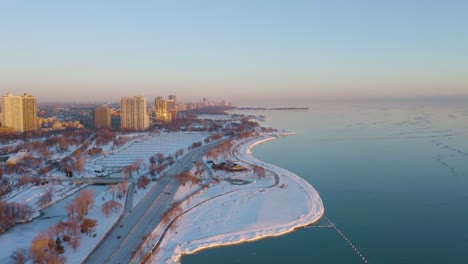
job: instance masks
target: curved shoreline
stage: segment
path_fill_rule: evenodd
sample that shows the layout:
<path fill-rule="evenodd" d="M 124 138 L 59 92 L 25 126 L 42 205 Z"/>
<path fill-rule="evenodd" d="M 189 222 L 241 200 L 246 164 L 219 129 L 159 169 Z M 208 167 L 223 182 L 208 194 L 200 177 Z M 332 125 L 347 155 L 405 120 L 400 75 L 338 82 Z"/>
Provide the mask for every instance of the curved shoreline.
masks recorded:
<path fill-rule="evenodd" d="M 291 172 L 276 166 L 259 160 L 253 156 L 251 150 L 258 145 L 275 139 L 277 138 L 269 135 L 264 135 L 254 139 L 250 139 L 240 142 L 233 147 L 231 154 L 240 161 L 249 164 L 257 164 L 262 166 L 267 170 L 278 176 L 279 181 L 269 187 L 261 188 L 257 188 L 256 195 L 262 195 L 257 192 L 275 192 L 274 188 L 281 188 L 277 185 L 287 182 L 298 185 L 303 192 L 309 206 L 306 214 L 297 215 L 296 219 L 283 223 L 260 227 L 246 229 L 233 232 L 206 237 L 183 242 L 173 249 L 170 257 L 166 259 L 166 263 L 179 263 L 183 255 L 193 254 L 206 249 L 237 244 L 259 240 L 264 238 L 280 236 L 286 234 L 303 227 L 314 224 L 321 219 L 324 214 L 324 209 L 322 201 L 318 193 L 313 186 L 303 179 Z M 242 189 L 237 192 L 252 192 L 252 189 Z"/>

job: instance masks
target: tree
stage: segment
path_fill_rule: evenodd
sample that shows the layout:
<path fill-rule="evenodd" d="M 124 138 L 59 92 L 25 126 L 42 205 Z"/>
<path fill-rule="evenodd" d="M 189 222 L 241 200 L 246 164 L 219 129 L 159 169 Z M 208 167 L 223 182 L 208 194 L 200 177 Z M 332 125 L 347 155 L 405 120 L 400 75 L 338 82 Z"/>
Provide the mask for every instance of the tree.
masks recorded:
<path fill-rule="evenodd" d="M 253 170 L 254 174 L 255 174 L 260 178 L 261 178 L 265 177 L 266 173 L 264 168 L 260 166 L 255 164 L 254 166 L 253 164 Z"/>
<path fill-rule="evenodd" d="M 108 186 L 108 192 L 112 194 L 112 200 L 116 199 L 115 198 L 115 194 L 117 190 L 117 186 L 116 184 L 112 184 Z"/>
<path fill-rule="evenodd" d="M 66 137 L 60 137 L 58 140 L 59 150 L 62 154 L 63 153 L 68 150 L 69 146 L 70 146 L 70 142 L 68 138 Z"/>
<path fill-rule="evenodd" d="M 127 195 L 128 184 L 125 180 L 124 182 L 120 183 L 117 185 L 118 197 L 120 198 L 126 195 Z"/>
<path fill-rule="evenodd" d="M 85 169 L 86 163 L 86 162 L 84 158 L 81 157 L 77 159 L 75 163 L 75 167 L 74 165 L 76 171 L 77 171 L 80 176 L 81 174 Z"/>
<path fill-rule="evenodd" d="M 201 161 L 197 161 L 195 164 L 196 168 L 195 175 L 198 175 L 199 176 L 203 174 L 204 170 L 204 165 Z"/>
<path fill-rule="evenodd" d="M 120 203 L 116 201 L 112 200 L 107 202 L 102 205 L 101 209 L 104 215 L 106 215 L 107 219 L 113 212 L 115 212 L 121 209 L 122 206 L 121 203 Z"/>
<path fill-rule="evenodd" d="M 78 219 L 74 218 L 68 220 L 66 228 L 66 235 L 71 238 L 75 238 L 79 237 L 80 231 L 80 224 Z"/>
<path fill-rule="evenodd" d="M 151 176 L 155 176 L 156 175 L 156 171 L 158 166 L 154 163 L 151 163 L 149 173 L 150 171 Z"/>
<path fill-rule="evenodd" d="M 52 192 L 51 188 L 47 188 L 46 190 L 37 201 L 37 205 L 42 208 L 48 205 L 52 200 Z"/>
<path fill-rule="evenodd" d="M 144 176 L 140 179 L 139 179 L 137 184 L 138 188 L 142 189 L 146 189 L 147 185 L 151 182 L 150 181 L 146 176 Z"/>
<path fill-rule="evenodd" d="M 11 260 L 12 258 L 13 263 L 18 264 L 22 264 L 26 263 L 29 259 L 29 258 L 28 254 L 26 250 L 22 248 L 17 248 L 10 256 Z"/>
<path fill-rule="evenodd" d="M 73 200 L 66 204 L 65 208 L 68 214 L 68 217 L 71 218 L 75 218 L 78 214 L 79 209 L 78 205 L 75 200 Z"/>
<path fill-rule="evenodd" d="M 81 232 L 83 233 L 87 233 L 88 235 L 91 231 L 95 230 L 94 229 L 97 225 L 97 220 L 95 220 L 88 218 L 84 218 L 81 225 L 80 224 Z"/>
<path fill-rule="evenodd" d="M 80 194 L 75 200 L 76 203 L 78 207 L 78 213 L 79 219 L 83 219 L 83 216 L 87 215 L 90 208 L 91 209 L 94 205 L 94 201 L 95 191 L 91 189 L 89 190 L 83 189 Z"/>
<path fill-rule="evenodd" d="M 134 172 L 136 169 L 137 173 L 138 174 L 139 174 L 139 170 L 141 167 L 143 163 L 143 161 L 142 160 L 138 160 L 136 161 L 132 164 L 132 168 Z"/>
<path fill-rule="evenodd" d="M 80 245 L 80 243 L 79 238 L 75 237 L 71 237 L 69 243 L 70 245 L 74 251 L 75 253 L 77 249 Z"/>
<path fill-rule="evenodd" d="M 24 175 L 20 177 L 19 181 L 21 186 L 24 188 L 30 183 L 31 183 L 31 177 L 27 175 Z"/>
<path fill-rule="evenodd" d="M 31 244 L 30 252 L 34 263 L 45 263 L 47 260 L 47 252 L 51 251 L 49 244 L 50 236 L 43 232 L 41 232 L 34 238 Z"/>
<path fill-rule="evenodd" d="M 160 164 L 158 165 L 161 165 L 165 158 L 164 154 L 162 153 L 157 153 L 156 155 L 158 163 Z"/>
<path fill-rule="evenodd" d="M 132 177 L 133 168 L 134 168 L 133 164 L 129 165 L 123 168 L 122 173 L 124 177 L 125 178 Z"/>
<path fill-rule="evenodd" d="M 102 212 L 105 216 L 106 214 L 106 216 L 108 219 L 111 213 L 112 213 L 112 209 L 110 205 L 108 203 L 104 203 L 101 207 Z"/>

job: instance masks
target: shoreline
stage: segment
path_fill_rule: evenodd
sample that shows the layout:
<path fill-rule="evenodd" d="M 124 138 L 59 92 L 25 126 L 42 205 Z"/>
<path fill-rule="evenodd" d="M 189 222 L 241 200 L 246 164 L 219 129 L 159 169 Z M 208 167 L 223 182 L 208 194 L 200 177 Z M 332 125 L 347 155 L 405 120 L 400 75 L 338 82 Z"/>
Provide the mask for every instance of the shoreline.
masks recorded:
<path fill-rule="evenodd" d="M 278 190 L 273 187 L 278 187 L 286 182 L 290 184 L 296 184 L 300 187 L 293 192 L 302 191 L 309 206 L 307 213 L 295 216 L 295 219 L 282 223 L 246 229 L 228 233 L 222 234 L 186 241 L 173 248 L 171 256 L 166 256 L 166 263 L 180 263 L 181 259 L 184 255 L 194 254 L 203 250 L 217 247 L 234 245 L 247 242 L 251 242 L 270 237 L 276 237 L 287 234 L 304 227 L 312 225 L 320 220 L 324 214 L 324 207 L 320 196 L 313 186 L 297 175 L 289 171 L 272 164 L 267 163 L 259 160 L 252 155 L 252 149 L 259 145 L 277 138 L 278 137 L 266 134 L 256 138 L 243 141 L 237 144 L 231 151 L 234 157 L 240 161 L 249 164 L 259 164 L 278 176 L 279 181 L 270 187 L 264 188 L 258 192 L 274 192 Z M 239 192 L 253 192 L 249 189 L 239 190 Z M 285 135 L 291 135 L 295 133 L 288 133 Z M 162 258 L 157 259 L 164 262 Z M 255 195 L 260 195 L 256 192 Z"/>

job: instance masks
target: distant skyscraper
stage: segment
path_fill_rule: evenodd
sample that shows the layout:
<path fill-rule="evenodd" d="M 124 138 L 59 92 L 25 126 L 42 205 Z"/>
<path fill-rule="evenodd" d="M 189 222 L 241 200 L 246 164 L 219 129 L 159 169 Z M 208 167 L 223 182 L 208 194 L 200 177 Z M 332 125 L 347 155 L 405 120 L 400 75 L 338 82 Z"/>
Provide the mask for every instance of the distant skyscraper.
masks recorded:
<path fill-rule="evenodd" d="M 99 106 L 94 109 L 94 126 L 96 129 L 111 128 L 111 109 L 105 106 Z"/>
<path fill-rule="evenodd" d="M 167 110 L 171 115 L 171 121 L 177 118 L 177 108 L 176 95 L 169 95 L 168 98 L 170 100 L 167 100 Z"/>
<path fill-rule="evenodd" d="M 25 93 L 22 97 L 23 119 L 23 127 L 24 131 L 36 131 L 38 126 L 37 119 L 37 101 L 36 97 L 28 93 Z"/>
<path fill-rule="evenodd" d="M 37 131 L 37 101 L 36 97 L 26 93 L 22 96 L 16 96 L 11 93 L 6 94 L 8 95 L 2 97 L 2 125 L 13 128 L 14 132 Z"/>
<path fill-rule="evenodd" d="M 22 100 L 21 96 L 16 96 L 11 93 L 7 93 L 7 95 L 2 97 L 2 125 L 13 128 L 14 132 L 24 132 L 23 115 Z"/>
<path fill-rule="evenodd" d="M 168 101 L 163 99 L 163 98 L 159 96 L 155 98 L 155 105 L 156 121 L 162 123 L 166 123 L 171 121 L 171 115 L 168 111 Z"/>
<path fill-rule="evenodd" d="M 145 97 L 139 96 L 135 96 L 131 98 L 125 97 L 121 99 L 121 129 L 126 129 L 143 130 L 149 127 L 149 122 L 147 110 L 147 101 Z"/>

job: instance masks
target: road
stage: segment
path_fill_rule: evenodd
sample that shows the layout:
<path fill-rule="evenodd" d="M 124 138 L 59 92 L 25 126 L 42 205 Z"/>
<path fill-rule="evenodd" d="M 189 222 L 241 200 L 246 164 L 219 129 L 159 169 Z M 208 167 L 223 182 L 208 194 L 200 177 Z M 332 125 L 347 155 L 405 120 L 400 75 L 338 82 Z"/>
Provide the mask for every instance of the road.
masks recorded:
<path fill-rule="evenodd" d="M 105 184 L 120 183 L 124 181 L 136 181 L 136 180 L 132 178 L 128 179 L 128 178 L 123 179 L 120 177 L 94 177 L 74 178 L 54 177 L 46 177 L 48 178 L 44 178 L 44 180 L 51 180 L 53 179 L 60 180 L 63 182 L 72 182 L 76 184 L 82 183 L 91 184 Z"/>
<path fill-rule="evenodd" d="M 150 234 L 156 227 L 159 223 L 164 213 L 171 203 L 178 187 L 179 183 L 174 176 L 180 173 L 190 170 L 194 165 L 194 160 L 199 159 L 206 150 L 218 144 L 223 141 L 219 141 L 214 143 L 202 146 L 192 151 L 178 161 L 158 182 L 140 202 L 134 209 L 122 215 L 120 219 L 113 229 L 108 233 L 89 256 L 85 259 L 84 263 L 130 263 L 133 256 L 143 241 L 142 238 Z"/>

